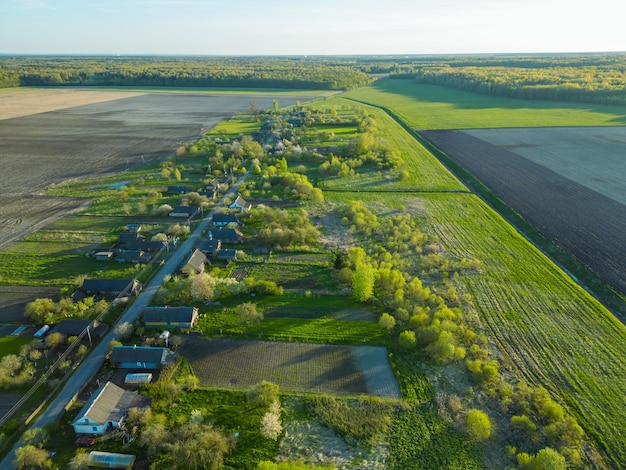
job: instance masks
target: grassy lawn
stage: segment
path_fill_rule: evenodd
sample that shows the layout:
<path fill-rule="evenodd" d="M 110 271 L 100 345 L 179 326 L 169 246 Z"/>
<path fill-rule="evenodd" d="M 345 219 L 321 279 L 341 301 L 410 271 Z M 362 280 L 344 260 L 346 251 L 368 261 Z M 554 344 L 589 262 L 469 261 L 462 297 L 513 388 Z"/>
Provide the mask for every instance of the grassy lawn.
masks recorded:
<path fill-rule="evenodd" d="M 622 106 L 542 101 L 522 100 L 478 94 L 440 86 L 417 84 L 413 80 L 401 79 L 385 79 L 377 82 L 372 86 L 351 91 L 342 96 L 392 109 L 394 113 L 410 126 L 419 129 L 451 129 L 474 128 L 571 126 L 609 126 L 626 124 L 626 107 Z"/>
<path fill-rule="evenodd" d="M 30 344 L 34 339 L 27 337 L 0 337 L 0 357 L 3 357 L 7 355 L 12 354 L 18 355 L 22 346 L 26 344 Z"/>

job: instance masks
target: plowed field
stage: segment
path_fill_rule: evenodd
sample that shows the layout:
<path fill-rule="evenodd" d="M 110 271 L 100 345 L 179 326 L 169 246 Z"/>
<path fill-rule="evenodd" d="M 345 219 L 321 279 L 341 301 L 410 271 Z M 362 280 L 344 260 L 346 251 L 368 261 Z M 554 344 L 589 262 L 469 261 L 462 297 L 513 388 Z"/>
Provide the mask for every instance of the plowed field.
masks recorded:
<path fill-rule="evenodd" d="M 204 131 L 236 112 L 248 110 L 251 102 L 255 100 L 259 109 L 271 108 L 274 99 L 279 99 L 281 106 L 288 106 L 307 99 L 305 95 L 216 95 L 200 94 L 105 92 L 65 89 L 27 91 L 19 90 L 3 92 L 0 96 L 0 160 L 2 167 L 0 174 L 0 247 L 33 231 L 67 211 L 77 209 L 84 201 L 35 198 L 52 185 L 66 181 L 116 172 L 135 165 L 164 159 L 181 145 L 195 139 Z"/>
<path fill-rule="evenodd" d="M 180 350 L 180 354 L 188 358 L 202 385 L 222 387 L 248 388 L 263 380 L 267 380 L 276 383 L 285 389 L 354 394 L 369 394 L 391 397 L 400 397 L 399 389 L 389 365 L 384 348 L 370 347 L 356 347 L 302 343 L 296 343 L 223 339 L 211 339 L 189 338 Z"/>
<path fill-rule="evenodd" d="M 422 135 L 486 185 L 496 195 L 549 238 L 591 269 L 603 280 L 626 295 L 626 210 L 626 206 L 616 200 L 562 175 L 561 173 L 523 157 L 512 151 L 492 144 L 461 131 L 448 130 L 444 131 L 421 131 Z M 626 167 L 617 165 L 623 169 L 623 175 L 617 177 L 623 183 L 626 179 Z M 596 165 L 602 165 L 602 160 L 598 159 Z"/>

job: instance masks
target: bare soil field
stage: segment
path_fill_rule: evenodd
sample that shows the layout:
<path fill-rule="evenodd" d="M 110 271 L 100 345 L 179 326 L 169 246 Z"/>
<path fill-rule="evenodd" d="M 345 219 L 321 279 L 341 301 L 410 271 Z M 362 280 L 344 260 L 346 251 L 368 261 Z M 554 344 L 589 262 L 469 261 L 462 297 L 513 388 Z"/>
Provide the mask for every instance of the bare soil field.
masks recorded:
<path fill-rule="evenodd" d="M 304 343 L 295 343 L 222 339 L 188 338 L 179 351 L 181 355 L 188 358 L 202 385 L 222 387 L 248 388 L 263 380 L 272 381 L 284 389 L 353 394 L 370 394 L 382 396 L 400 397 L 399 389 L 389 365 L 384 348 L 339 346 Z"/>
<path fill-rule="evenodd" d="M 486 129 L 464 130 L 468 134 L 513 152 L 612 199 L 626 206 L 626 127 L 568 127 L 566 128 L 526 128 L 504 129 Z"/>
<path fill-rule="evenodd" d="M 72 107 L 137 96 L 142 94 L 129 91 L 97 91 L 88 89 L 66 88 L 18 88 L 14 89 L 4 89 L 0 95 L 0 120 L 42 113 Z"/>
<path fill-rule="evenodd" d="M 550 239 L 591 269 L 604 281 L 626 295 L 626 205 L 591 188 L 505 148 L 497 146 L 461 131 L 447 130 L 443 131 L 423 131 L 419 133 L 481 181 L 495 194 Z"/>
<path fill-rule="evenodd" d="M 67 207 L 56 199 L 37 201 L 41 210 L 29 198 L 44 191 L 52 185 L 87 177 L 114 173 L 139 164 L 160 161 L 169 156 L 181 145 L 194 140 L 206 130 L 236 112 L 248 110 L 251 102 L 255 100 L 259 109 L 271 108 L 276 95 L 247 95 L 107 92 L 70 89 L 54 89 L 0 93 L 0 160 L 2 164 L 0 181 L 0 244 L 9 242 L 38 228 L 56 214 L 76 208 L 76 201 L 68 203 L 71 207 Z M 306 101 L 307 95 L 279 96 L 282 107 L 292 105 L 299 100 Z"/>

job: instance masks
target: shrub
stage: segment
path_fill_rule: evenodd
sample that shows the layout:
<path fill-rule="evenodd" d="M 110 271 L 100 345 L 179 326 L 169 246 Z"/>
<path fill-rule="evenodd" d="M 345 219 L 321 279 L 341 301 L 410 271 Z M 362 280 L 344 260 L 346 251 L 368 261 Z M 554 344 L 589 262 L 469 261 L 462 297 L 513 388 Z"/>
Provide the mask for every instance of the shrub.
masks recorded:
<path fill-rule="evenodd" d="M 250 403 L 261 408 L 268 408 L 273 402 L 277 402 L 279 397 L 279 385 L 266 381 L 262 381 L 247 392 L 247 398 Z"/>
<path fill-rule="evenodd" d="M 491 436 L 491 422 L 487 414 L 480 410 L 472 409 L 473 410 L 468 410 L 465 422 L 467 433 L 474 439 L 478 441 L 483 441 L 487 439 Z"/>
<path fill-rule="evenodd" d="M 415 332 L 410 330 L 406 330 L 401 332 L 399 336 L 399 345 L 403 348 L 408 349 L 413 349 L 416 345 L 416 341 Z"/>

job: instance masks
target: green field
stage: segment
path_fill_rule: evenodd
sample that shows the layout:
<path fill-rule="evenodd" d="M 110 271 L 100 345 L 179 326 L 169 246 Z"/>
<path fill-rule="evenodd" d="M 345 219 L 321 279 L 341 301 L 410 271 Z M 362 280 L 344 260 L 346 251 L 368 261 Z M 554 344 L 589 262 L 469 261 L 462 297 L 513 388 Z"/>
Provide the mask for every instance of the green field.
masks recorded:
<path fill-rule="evenodd" d="M 626 419 L 622 413 L 626 391 L 626 328 L 604 307 L 477 197 L 470 194 L 434 194 L 394 197 L 367 194 L 379 214 L 386 201 L 389 208 L 409 203 L 421 207 L 424 231 L 437 234 L 446 250 L 453 256 L 479 259 L 484 265 L 483 275 L 463 276 L 461 282 L 472 296 L 480 330 L 488 334 L 502 355 L 502 362 L 531 383 L 546 387 L 567 404 L 584 428 L 616 468 L 626 465 Z M 433 128 L 532 125 L 613 124 L 610 119 L 620 119 L 622 108 L 607 106 L 565 106 L 552 103 L 539 103 L 478 96 L 474 105 L 470 104 L 471 93 L 387 80 L 375 88 L 358 90 L 347 95 L 389 107 L 412 126 Z M 403 157 L 409 161 L 415 154 L 404 150 Z M 495 115 L 488 110 L 497 108 L 503 114 Z M 421 162 L 413 161 L 413 167 L 420 167 Z M 350 195 L 338 194 L 345 201 Z M 405 101 L 411 90 L 413 99 Z"/>
<path fill-rule="evenodd" d="M 545 101 L 522 100 L 477 94 L 439 86 L 418 84 L 411 80 L 401 79 L 387 79 L 378 81 L 374 86 L 351 91 L 341 96 L 388 108 L 411 127 L 419 129 L 445 129 L 566 126 L 613 126 L 626 124 L 626 107 L 621 106 Z"/>

